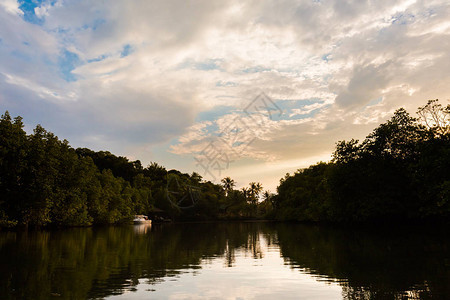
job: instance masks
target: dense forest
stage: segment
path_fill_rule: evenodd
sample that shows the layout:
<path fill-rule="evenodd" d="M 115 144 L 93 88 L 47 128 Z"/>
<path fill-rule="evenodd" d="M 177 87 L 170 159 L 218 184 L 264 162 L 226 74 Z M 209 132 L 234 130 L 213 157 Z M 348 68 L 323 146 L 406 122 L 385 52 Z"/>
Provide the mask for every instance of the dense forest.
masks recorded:
<path fill-rule="evenodd" d="M 450 217 L 450 105 L 444 107 L 436 100 L 431 100 L 424 106 L 418 109 L 418 118 L 411 117 L 404 109 L 398 109 L 390 120 L 380 125 L 361 142 L 354 140 L 338 142 L 331 162 L 326 163 L 322 162 L 305 169 L 299 170 L 293 175 L 287 174 L 280 182 L 275 202 L 276 206 L 273 217 L 279 220 L 318 221 L 369 221 L 419 219 L 442 219 Z"/>
<path fill-rule="evenodd" d="M 111 224 L 131 221 L 135 214 L 159 214 L 160 218 L 171 220 L 200 220 L 224 218 L 252 218 L 263 215 L 260 210 L 265 206 L 258 201 L 262 186 L 258 183 L 251 183 L 248 188 L 234 190 L 235 182 L 230 178 L 224 178 L 221 185 L 203 180 L 198 173 L 187 174 L 174 170 L 168 170 L 154 162 L 144 168 L 139 160 L 134 161 L 103 151 L 96 152 L 85 148 L 73 149 L 66 140 L 62 141 L 38 124 L 31 135 L 26 135 L 21 117 L 12 118 L 7 111 L 0 119 L 0 227 L 11 227 L 19 225 L 42 226 L 48 225 L 65 226 L 81 226 L 95 224 Z"/>
<path fill-rule="evenodd" d="M 85 148 L 73 149 L 66 140 L 62 141 L 38 124 L 32 134 L 26 135 L 21 117 L 12 118 L 8 112 L 2 115 L 0 122 L 0 227 L 29 226 L 80 226 L 96 224 L 111 224 L 130 221 L 135 214 L 157 214 L 171 220 L 203 220 L 257 218 L 303 221 L 357 221 L 422 218 L 448 218 L 450 214 L 450 106 L 444 107 L 436 100 L 432 100 L 418 110 L 418 118 L 411 117 L 404 109 L 399 109 L 389 121 L 380 125 L 362 142 L 355 140 L 338 142 L 331 162 L 322 162 L 282 178 L 276 196 L 265 190 L 259 182 L 251 182 L 247 188 L 235 189 L 235 181 L 227 176 L 219 185 L 205 180 L 197 173 L 188 174 L 166 169 L 154 162 L 144 168 L 139 160 L 132 161 L 105 151 L 96 152 Z"/>

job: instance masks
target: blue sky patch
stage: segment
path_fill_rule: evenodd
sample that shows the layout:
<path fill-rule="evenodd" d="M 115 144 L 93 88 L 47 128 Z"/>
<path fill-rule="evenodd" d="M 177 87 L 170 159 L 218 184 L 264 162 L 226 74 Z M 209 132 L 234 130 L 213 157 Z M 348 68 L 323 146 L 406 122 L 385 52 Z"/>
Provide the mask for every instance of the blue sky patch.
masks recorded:
<path fill-rule="evenodd" d="M 266 71 L 270 71 L 272 69 L 260 66 L 255 66 L 257 67 L 250 67 L 243 70 L 241 71 L 244 73 L 257 73 Z"/>
<path fill-rule="evenodd" d="M 317 103 L 322 103 L 323 101 L 317 98 L 310 98 L 312 99 L 290 100 L 274 100 L 277 105 L 283 112 L 281 116 L 277 114 L 272 114 L 272 120 L 276 121 L 283 120 L 295 120 L 308 118 L 313 116 L 325 107 L 318 108 L 313 110 L 309 113 L 305 114 L 290 116 L 294 111 L 294 109 L 300 109 L 306 106 Z"/>
<path fill-rule="evenodd" d="M 30 23 L 41 25 L 45 22 L 42 18 L 38 18 L 35 13 L 35 9 L 36 7 L 40 7 L 42 3 L 46 2 L 42 0 L 20 0 L 18 1 L 19 5 L 19 9 L 20 9 L 24 12 L 23 19 L 26 21 Z M 55 1 L 50 2 L 53 4 Z"/>
<path fill-rule="evenodd" d="M 227 81 L 218 81 L 216 84 L 217 87 L 234 87 L 239 85 L 235 82 Z"/>
<path fill-rule="evenodd" d="M 367 107 L 375 105 L 380 103 L 383 99 L 383 97 L 379 97 L 379 98 L 373 100 L 369 102 L 366 106 Z"/>
<path fill-rule="evenodd" d="M 77 54 L 74 53 L 67 50 L 64 50 L 59 58 L 58 62 L 60 71 L 62 73 L 62 77 L 68 82 L 72 82 L 77 80 L 76 76 L 72 73 L 71 73 L 76 67 L 80 65 L 80 60 Z"/>
<path fill-rule="evenodd" d="M 198 70 L 206 70 L 204 71 L 213 70 L 219 70 L 221 69 L 219 65 L 217 64 L 221 62 L 221 60 L 219 59 L 210 59 L 203 62 L 198 62 L 194 64 L 194 68 Z"/>
<path fill-rule="evenodd" d="M 327 53 L 323 55 L 322 55 L 321 59 L 327 62 L 330 60 L 331 60 L 331 53 Z"/>
<path fill-rule="evenodd" d="M 282 111 L 281 115 L 277 109 L 271 109 L 270 115 L 273 121 L 290 120 L 294 120 L 303 119 L 311 117 L 315 115 L 321 110 L 327 107 L 327 106 L 315 109 L 310 112 L 306 114 L 300 114 L 291 116 L 295 109 L 300 109 L 306 106 L 317 103 L 323 103 L 323 101 L 317 98 L 310 98 L 312 99 L 290 100 L 278 100 L 274 99 L 274 102 Z M 217 106 L 212 109 L 207 111 L 201 112 L 196 116 L 195 122 L 210 121 L 214 121 L 225 115 L 233 113 L 233 112 L 238 113 L 245 115 L 245 112 L 232 106 Z M 208 132 L 213 132 L 219 128 L 208 126 Z M 262 111 L 259 113 L 264 113 L 268 116 L 267 112 Z"/>
<path fill-rule="evenodd" d="M 187 60 L 186 60 L 177 66 L 177 69 L 182 69 L 191 68 L 191 69 L 207 71 L 214 70 L 224 70 L 220 67 L 219 63 L 223 61 L 222 59 L 206 59 L 208 60 L 197 62 L 199 61 Z"/>
<path fill-rule="evenodd" d="M 400 25 L 407 25 L 415 22 L 415 15 L 408 13 L 398 13 L 391 17 L 391 24 Z"/>
<path fill-rule="evenodd" d="M 124 46 L 121 52 L 121 57 L 125 57 L 132 53 L 133 51 L 132 47 L 130 47 L 132 46 L 128 44 Z"/>
<path fill-rule="evenodd" d="M 98 27 L 106 23 L 106 20 L 101 18 L 100 18 L 93 20 L 90 24 L 86 24 L 81 27 L 81 29 L 85 30 L 90 29 L 94 30 L 93 31 L 97 30 Z"/>
<path fill-rule="evenodd" d="M 107 58 L 108 57 L 110 56 L 106 54 L 104 54 L 97 57 L 98 58 L 88 59 L 87 62 L 89 63 L 98 62 L 103 60 Z"/>
<path fill-rule="evenodd" d="M 199 113 L 196 118 L 195 122 L 209 121 L 213 121 L 227 114 L 229 114 L 237 110 L 235 109 L 237 108 L 230 106 L 217 106 L 212 109 L 208 111 L 204 111 Z"/>

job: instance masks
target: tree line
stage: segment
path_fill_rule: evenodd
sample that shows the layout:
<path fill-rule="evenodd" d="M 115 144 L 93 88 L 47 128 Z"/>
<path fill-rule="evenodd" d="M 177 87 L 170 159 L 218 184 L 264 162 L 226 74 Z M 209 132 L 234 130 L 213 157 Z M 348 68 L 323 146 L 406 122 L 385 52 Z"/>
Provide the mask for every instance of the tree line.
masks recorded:
<path fill-rule="evenodd" d="M 139 160 L 129 161 L 126 157 L 118 156 L 106 151 L 95 151 L 85 148 L 73 149 L 66 140 L 61 140 L 38 124 L 32 134 L 26 135 L 21 116 L 13 118 L 6 111 L 0 119 L 0 227 L 11 227 L 19 225 L 34 226 L 54 225 L 59 226 L 80 226 L 96 224 L 111 224 L 131 221 L 135 214 L 151 214 L 156 211 L 162 212 L 165 218 L 172 220 L 200 220 L 224 218 L 255 218 L 258 213 L 259 195 L 263 187 L 258 183 L 251 183 L 248 189 L 234 190 L 234 180 L 228 178 L 227 186 L 206 181 L 197 173 L 188 174 L 175 170 L 169 170 L 154 162 L 144 168 Z"/>
<path fill-rule="evenodd" d="M 338 142 L 331 162 L 321 162 L 308 168 L 299 170 L 292 175 L 288 174 L 280 180 L 275 201 L 276 206 L 272 216 L 279 220 L 316 221 L 368 221 L 448 218 L 450 214 L 450 105 L 444 107 L 436 100 L 430 100 L 426 105 L 419 108 L 417 118 L 413 117 L 403 108 L 397 110 L 391 119 L 380 125 L 361 142 L 354 140 Z"/>
<path fill-rule="evenodd" d="M 61 140 L 38 124 L 32 134 L 26 135 L 21 117 L 12 118 L 8 112 L 2 115 L 0 122 L 0 227 L 11 227 L 19 225 L 44 226 L 48 225 L 67 226 L 80 226 L 96 224 L 112 224 L 130 221 L 135 214 L 150 214 L 161 211 L 167 219 L 174 220 L 260 219 L 272 219 L 286 221 L 329 221 L 336 222 L 428 218 L 449 218 L 450 209 L 450 106 L 444 107 L 436 100 L 431 100 L 424 106 L 419 108 L 418 118 L 411 117 L 405 109 L 398 109 L 390 120 L 380 125 L 362 142 L 355 140 L 337 142 L 332 161 L 319 163 L 281 178 L 276 194 L 265 191 L 259 182 L 251 182 L 247 187 L 236 189 L 235 181 L 229 177 L 222 179 L 220 185 L 205 180 L 197 173 L 183 173 L 177 170 L 168 170 L 154 162 L 144 168 L 139 160 L 133 161 L 106 151 L 95 151 L 85 148 L 72 148 L 66 140 Z"/>

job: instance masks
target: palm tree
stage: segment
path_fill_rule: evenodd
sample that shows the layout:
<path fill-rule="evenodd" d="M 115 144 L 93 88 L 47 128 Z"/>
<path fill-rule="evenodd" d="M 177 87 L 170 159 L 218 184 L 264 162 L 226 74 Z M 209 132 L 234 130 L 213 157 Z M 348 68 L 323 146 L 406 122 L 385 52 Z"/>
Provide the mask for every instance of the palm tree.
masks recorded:
<path fill-rule="evenodd" d="M 266 201 L 269 202 L 271 197 L 272 196 L 270 191 L 268 190 L 266 190 L 263 194 L 263 196 L 264 200 L 262 201 Z"/>
<path fill-rule="evenodd" d="M 235 181 L 229 177 L 226 177 L 221 180 L 224 189 L 226 193 L 226 196 L 230 195 L 229 194 L 233 189 L 235 185 Z"/>
<path fill-rule="evenodd" d="M 259 197 L 260 192 L 263 190 L 262 184 L 258 182 L 252 182 L 248 185 L 250 186 L 248 190 L 249 192 L 251 204 L 257 204 Z"/>

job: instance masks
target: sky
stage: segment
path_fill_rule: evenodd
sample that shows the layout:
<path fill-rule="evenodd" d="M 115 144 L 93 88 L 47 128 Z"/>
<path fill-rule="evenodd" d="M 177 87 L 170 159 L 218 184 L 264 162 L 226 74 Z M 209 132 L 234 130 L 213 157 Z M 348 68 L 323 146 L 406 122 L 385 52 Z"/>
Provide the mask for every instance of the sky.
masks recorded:
<path fill-rule="evenodd" d="M 280 178 L 317 162 L 330 160 L 336 142 L 353 138 L 362 139 L 378 125 L 390 118 L 396 109 L 403 107 L 412 114 L 429 99 L 439 99 L 446 105 L 450 96 L 450 1 L 288 1 L 171 1 L 122 1 L 0 0 L 0 111 L 24 117 L 25 128 L 29 134 L 38 123 L 73 146 L 104 150 L 142 162 L 144 166 L 153 162 L 188 173 L 197 172 L 206 179 L 218 182 L 225 176 L 232 176 L 239 188 L 253 181 L 261 182 L 265 188 L 275 192 Z"/>

